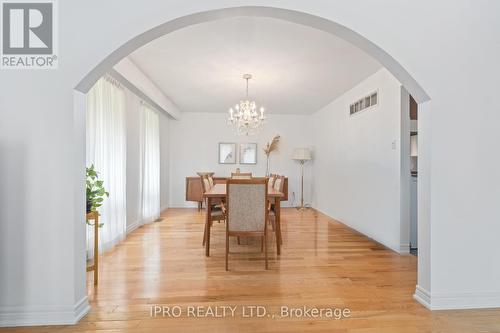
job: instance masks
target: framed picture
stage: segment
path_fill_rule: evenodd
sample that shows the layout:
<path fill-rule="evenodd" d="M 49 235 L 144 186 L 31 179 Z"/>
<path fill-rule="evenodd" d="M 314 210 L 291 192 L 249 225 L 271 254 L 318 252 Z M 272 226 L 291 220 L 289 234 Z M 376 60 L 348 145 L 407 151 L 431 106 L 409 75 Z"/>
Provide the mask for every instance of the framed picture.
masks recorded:
<path fill-rule="evenodd" d="M 241 143 L 240 146 L 240 164 L 256 164 L 257 162 L 257 143 Z"/>
<path fill-rule="evenodd" d="M 236 143 L 219 143 L 219 164 L 235 164 L 236 162 Z"/>

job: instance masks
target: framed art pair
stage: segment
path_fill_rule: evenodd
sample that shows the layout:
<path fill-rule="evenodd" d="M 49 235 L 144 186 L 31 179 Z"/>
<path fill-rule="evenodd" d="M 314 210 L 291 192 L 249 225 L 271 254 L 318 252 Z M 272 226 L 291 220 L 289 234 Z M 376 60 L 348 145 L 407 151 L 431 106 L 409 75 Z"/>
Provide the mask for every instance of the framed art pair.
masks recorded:
<path fill-rule="evenodd" d="M 219 164 L 237 164 L 237 143 L 219 143 L 219 154 L 218 158 Z M 239 143 L 239 164 L 257 164 L 257 143 Z"/>

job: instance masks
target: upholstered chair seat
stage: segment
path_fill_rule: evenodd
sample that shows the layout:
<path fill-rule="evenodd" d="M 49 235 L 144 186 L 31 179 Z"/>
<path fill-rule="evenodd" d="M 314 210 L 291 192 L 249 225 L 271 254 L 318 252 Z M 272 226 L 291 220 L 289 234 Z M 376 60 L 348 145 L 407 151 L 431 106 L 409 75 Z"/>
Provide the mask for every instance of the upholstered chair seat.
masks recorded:
<path fill-rule="evenodd" d="M 227 183 L 227 200 L 225 206 L 227 210 L 226 215 L 226 270 L 228 270 L 229 236 L 244 237 L 261 237 L 265 254 L 265 267 L 268 268 L 267 253 L 267 225 L 268 215 L 267 202 L 268 182 L 268 178 L 255 178 L 251 179 L 229 179 Z"/>

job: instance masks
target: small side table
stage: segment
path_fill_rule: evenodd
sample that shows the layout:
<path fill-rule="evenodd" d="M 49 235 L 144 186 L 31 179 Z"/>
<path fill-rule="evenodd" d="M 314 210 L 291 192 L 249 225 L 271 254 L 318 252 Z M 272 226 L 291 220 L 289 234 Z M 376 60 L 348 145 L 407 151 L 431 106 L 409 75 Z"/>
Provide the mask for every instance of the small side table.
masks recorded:
<path fill-rule="evenodd" d="M 93 265 L 87 266 L 86 270 L 87 272 L 92 271 L 94 272 L 94 285 L 98 285 L 98 259 L 99 255 L 98 246 L 98 240 L 99 218 L 100 214 L 96 211 L 93 211 L 86 214 L 86 218 L 87 222 L 93 220 L 94 222 L 93 227 L 94 225 L 94 252 Z"/>

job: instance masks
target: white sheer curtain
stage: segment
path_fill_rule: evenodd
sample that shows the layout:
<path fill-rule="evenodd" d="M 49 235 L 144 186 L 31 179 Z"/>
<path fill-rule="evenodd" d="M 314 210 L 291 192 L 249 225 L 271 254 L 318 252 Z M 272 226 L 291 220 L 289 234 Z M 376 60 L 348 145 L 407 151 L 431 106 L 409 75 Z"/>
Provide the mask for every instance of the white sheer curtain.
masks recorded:
<path fill-rule="evenodd" d="M 109 193 L 109 198 L 105 198 L 103 205 L 98 209 L 101 215 L 100 222 L 104 224 L 99 231 L 99 245 L 100 253 L 110 249 L 124 238 L 126 234 L 126 136 L 125 91 L 115 80 L 109 77 L 104 77 L 99 80 L 87 95 L 86 129 L 86 158 L 87 166 L 94 164 L 96 170 L 99 174 L 99 178 L 104 181 L 103 185 Z M 87 227 L 87 255 L 92 258 L 93 238 L 92 227 Z"/>
<path fill-rule="evenodd" d="M 147 104 L 143 102 L 140 108 L 140 156 L 141 160 L 140 167 L 140 194 L 141 202 L 140 206 L 141 222 L 143 224 L 152 222 L 160 217 L 160 146 L 159 123 L 159 115 L 151 108 Z"/>

